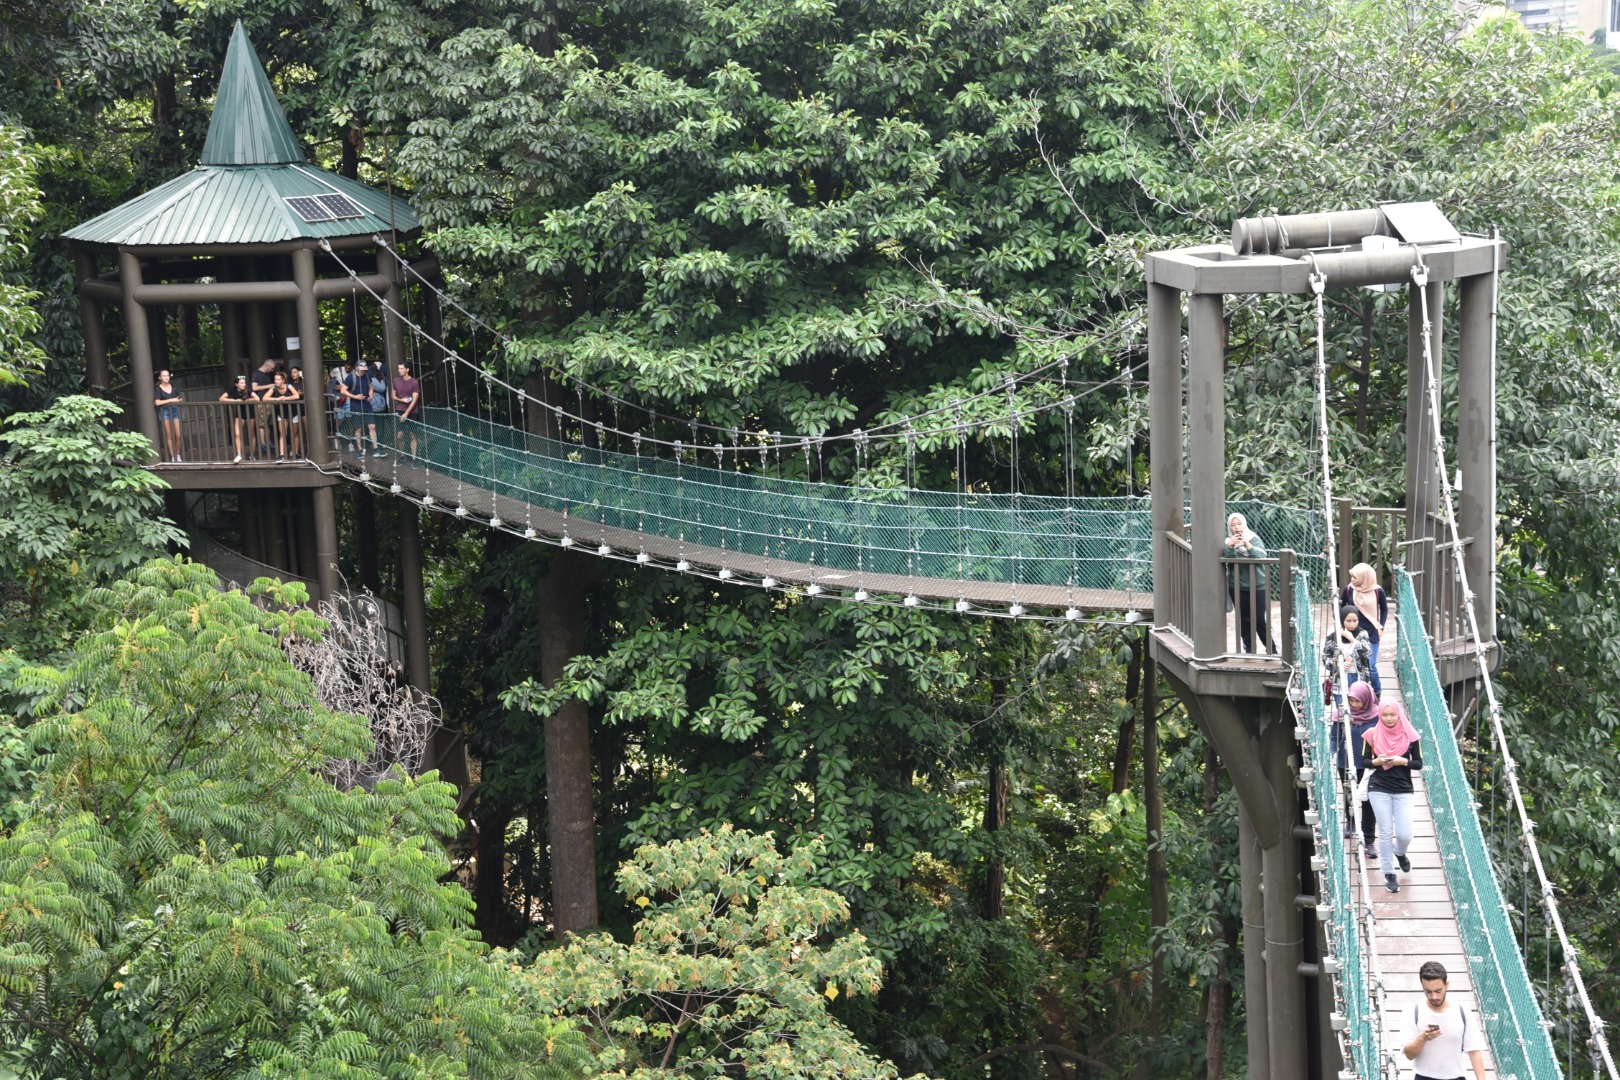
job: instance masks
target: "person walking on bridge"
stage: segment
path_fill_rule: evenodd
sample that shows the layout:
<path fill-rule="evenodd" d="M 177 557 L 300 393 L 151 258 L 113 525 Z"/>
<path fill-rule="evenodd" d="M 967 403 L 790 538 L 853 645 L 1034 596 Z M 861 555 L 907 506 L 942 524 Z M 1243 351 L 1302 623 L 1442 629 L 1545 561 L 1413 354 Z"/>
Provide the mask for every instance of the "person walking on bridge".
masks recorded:
<path fill-rule="evenodd" d="M 1380 704 L 1369 683 L 1357 682 L 1349 687 L 1349 719 L 1356 783 L 1360 783 L 1372 765 L 1366 760 L 1364 736 L 1380 719 Z M 1331 720 L 1330 743 L 1338 769 L 1342 772 L 1347 766 L 1344 738 L 1344 714 L 1337 710 Z M 1361 834 L 1368 860 L 1376 856 L 1376 820 L 1370 802 L 1364 800 L 1361 805 Z M 1345 796 L 1344 838 L 1348 841 L 1356 836 L 1353 814 L 1355 801 L 1353 792 L 1347 790 Z"/>
<path fill-rule="evenodd" d="M 1375 695 L 1382 697 L 1382 688 L 1378 665 L 1381 636 L 1388 619 L 1388 608 L 1386 592 L 1377 582 L 1376 573 L 1369 564 L 1362 562 L 1355 565 L 1349 570 L 1349 582 L 1341 592 L 1340 607 L 1354 607 L 1359 615 L 1359 627 L 1367 634 L 1370 646 L 1369 677 Z"/>
<path fill-rule="evenodd" d="M 1413 1003 L 1402 1049 L 1406 1058 L 1414 1063 L 1416 1074 L 1413 1080 L 1466 1080 L 1464 1055 L 1469 1059 L 1475 1080 L 1485 1080 L 1483 1053 L 1486 1043 L 1478 1016 L 1463 1003 L 1447 1001 L 1448 975 L 1443 965 L 1433 960 L 1423 963 L 1418 972 L 1424 996 L 1424 1002 Z"/>
<path fill-rule="evenodd" d="M 1411 866 L 1406 853 L 1413 836 L 1412 806 L 1414 790 L 1411 772 L 1422 767 L 1418 734 L 1400 706 L 1392 702 L 1381 704 L 1379 723 L 1372 726 L 1364 736 L 1373 771 L 1368 780 L 1368 798 L 1373 807 L 1379 830 L 1380 868 L 1389 892 L 1398 892 L 1400 887 L 1394 871 L 1397 863 L 1402 872 L 1410 872 Z"/>
<path fill-rule="evenodd" d="M 1341 608 L 1339 627 L 1330 630 L 1323 643 L 1322 654 L 1324 673 L 1330 684 L 1328 689 L 1335 706 L 1341 703 L 1340 690 L 1345 684 L 1354 685 L 1360 682 L 1370 683 L 1371 644 L 1367 634 L 1360 626 L 1359 613 L 1354 607 Z"/>

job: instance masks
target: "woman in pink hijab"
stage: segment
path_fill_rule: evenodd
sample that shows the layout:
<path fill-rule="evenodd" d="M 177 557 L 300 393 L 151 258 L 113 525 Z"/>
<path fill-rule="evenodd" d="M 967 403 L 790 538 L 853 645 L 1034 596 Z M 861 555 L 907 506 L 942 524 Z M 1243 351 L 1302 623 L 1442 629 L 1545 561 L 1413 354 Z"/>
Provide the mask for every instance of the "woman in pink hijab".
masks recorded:
<path fill-rule="evenodd" d="M 1412 839 L 1412 804 L 1414 790 L 1411 771 L 1422 767 L 1418 733 L 1399 704 L 1387 702 L 1381 705 L 1379 722 L 1368 729 L 1363 737 L 1366 757 L 1373 770 L 1368 782 L 1368 800 L 1372 805 L 1379 829 L 1380 866 L 1389 892 L 1400 891 L 1393 865 L 1397 864 L 1403 873 L 1412 869 L 1406 853 Z"/>

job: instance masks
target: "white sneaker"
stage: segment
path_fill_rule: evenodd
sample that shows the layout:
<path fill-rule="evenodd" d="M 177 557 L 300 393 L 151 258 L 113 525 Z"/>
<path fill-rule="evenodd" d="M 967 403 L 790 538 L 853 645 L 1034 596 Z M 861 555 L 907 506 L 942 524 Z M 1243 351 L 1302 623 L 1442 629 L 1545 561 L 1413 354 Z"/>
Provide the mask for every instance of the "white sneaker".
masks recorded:
<path fill-rule="evenodd" d="M 238 454 L 233 457 L 233 464 L 241 463 L 243 459 L 242 455 Z"/>
<path fill-rule="evenodd" d="M 175 463 L 182 463 L 185 461 L 181 455 L 177 455 L 173 458 Z"/>

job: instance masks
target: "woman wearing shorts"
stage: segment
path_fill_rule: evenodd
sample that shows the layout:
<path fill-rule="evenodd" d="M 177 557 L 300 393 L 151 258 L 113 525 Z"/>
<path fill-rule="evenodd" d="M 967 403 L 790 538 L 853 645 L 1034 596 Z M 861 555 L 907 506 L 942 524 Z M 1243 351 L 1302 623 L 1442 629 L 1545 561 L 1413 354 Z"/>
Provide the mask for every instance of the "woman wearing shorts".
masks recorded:
<path fill-rule="evenodd" d="M 165 462 L 182 463 L 183 441 L 179 404 L 183 399 L 173 384 L 170 370 L 159 370 L 155 391 L 155 402 L 165 445 Z"/>
<path fill-rule="evenodd" d="M 277 441 L 277 463 L 285 463 L 287 459 L 287 446 L 293 414 L 297 407 L 294 403 L 300 398 L 298 392 L 288 385 L 285 373 L 276 371 L 270 388 L 263 393 L 262 400 L 272 404 Z"/>

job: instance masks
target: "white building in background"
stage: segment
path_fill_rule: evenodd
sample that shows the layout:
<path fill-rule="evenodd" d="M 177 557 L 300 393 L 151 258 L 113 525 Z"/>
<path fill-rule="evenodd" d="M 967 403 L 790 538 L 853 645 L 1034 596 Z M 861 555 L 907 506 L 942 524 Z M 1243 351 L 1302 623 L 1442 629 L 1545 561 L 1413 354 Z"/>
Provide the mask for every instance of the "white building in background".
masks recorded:
<path fill-rule="evenodd" d="M 1620 0 L 1507 0 L 1507 7 L 1518 16 L 1527 28 L 1534 30 L 1565 30 L 1577 33 L 1588 40 L 1596 30 L 1603 29 L 1611 40 L 1611 48 L 1615 39 L 1620 39 Z"/>

